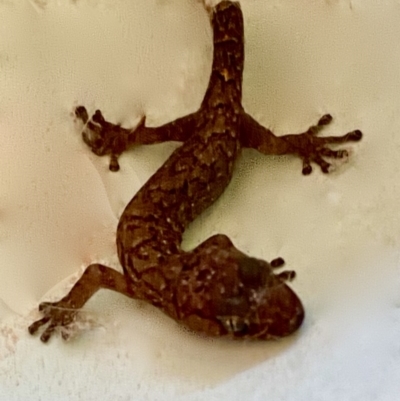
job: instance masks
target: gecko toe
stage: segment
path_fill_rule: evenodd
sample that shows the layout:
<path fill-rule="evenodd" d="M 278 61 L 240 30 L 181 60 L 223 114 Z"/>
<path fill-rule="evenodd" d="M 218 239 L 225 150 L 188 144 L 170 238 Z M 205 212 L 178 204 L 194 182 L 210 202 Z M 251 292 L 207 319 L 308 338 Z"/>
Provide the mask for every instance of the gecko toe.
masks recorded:
<path fill-rule="evenodd" d="M 40 339 L 43 343 L 47 343 L 50 338 L 55 330 L 56 326 L 56 323 L 51 323 L 48 327 L 42 334 L 40 337 Z"/>
<path fill-rule="evenodd" d="M 51 317 L 47 316 L 39 320 L 34 322 L 28 328 L 29 333 L 32 335 L 33 335 L 37 332 L 40 327 L 46 324 L 50 321 Z"/>
<path fill-rule="evenodd" d="M 86 108 L 83 106 L 77 106 L 75 109 L 75 116 L 79 119 L 80 119 L 85 123 L 87 122 L 89 118 Z"/>
<path fill-rule="evenodd" d="M 92 117 L 92 120 L 96 123 L 100 124 L 101 126 L 105 121 L 104 117 L 101 112 L 101 111 L 97 109 Z"/>
<path fill-rule="evenodd" d="M 324 174 L 328 174 L 331 170 L 331 165 L 329 163 L 323 162 L 324 163 L 320 164 L 321 169 Z"/>
<path fill-rule="evenodd" d="M 302 174 L 305 175 L 310 175 L 312 172 L 312 167 L 309 160 L 308 159 L 304 159 L 303 162 Z"/>
<path fill-rule="evenodd" d="M 361 140 L 363 135 L 361 130 L 356 130 L 347 134 L 348 136 L 348 140 L 353 141 L 357 141 Z"/>
<path fill-rule="evenodd" d="M 113 172 L 115 172 L 119 171 L 120 167 L 119 163 L 118 162 L 118 156 L 116 155 L 111 155 L 109 166 L 109 170 Z"/>
<path fill-rule="evenodd" d="M 320 119 L 317 124 L 319 126 L 324 126 L 330 124 L 332 122 L 333 118 L 330 114 L 324 114 Z"/>
<path fill-rule="evenodd" d="M 329 149 L 330 148 L 323 148 L 320 150 L 320 154 L 323 156 L 330 158 L 338 159 L 345 158 L 349 156 L 349 152 L 345 149 L 337 150 L 337 151 Z"/>
<path fill-rule="evenodd" d="M 280 257 L 273 259 L 270 263 L 271 267 L 273 268 L 277 268 L 282 267 L 285 263 L 284 259 Z"/>
<path fill-rule="evenodd" d="M 64 341 L 66 341 L 70 340 L 71 335 L 70 334 L 67 330 L 62 330 L 61 332 L 61 336 Z"/>
<path fill-rule="evenodd" d="M 341 149 L 343 150 L 333 151 L 333 156 L 330 157 L 339 158 L 344 158 L 349 157 L 349 152 L 345 149 Z"/>
<path fill-rule="evenodd" d="M 296 276 L 296 272 L 292 270 L 288 271 L 285 271 L 277 275 L 277 277 L 281 280 L 285 282 L 288 282 L 293 281 Z"/>

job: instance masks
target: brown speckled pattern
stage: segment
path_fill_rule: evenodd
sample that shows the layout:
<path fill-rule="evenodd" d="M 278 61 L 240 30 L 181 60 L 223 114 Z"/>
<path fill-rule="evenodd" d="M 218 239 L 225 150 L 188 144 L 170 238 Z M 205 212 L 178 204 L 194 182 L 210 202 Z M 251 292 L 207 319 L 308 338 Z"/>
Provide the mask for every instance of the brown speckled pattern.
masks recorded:
<path fill-rule="evenodd" d="M 316 125 L 309 128 L 305 133 L 278 137 L 255 121 L 243 108 L 241 101 L 244 48 L 243 18 L 239 3 L 224 0 L 211 12 L 214 42 L 213 65 L 209 85 L 200 108 L 197 112 L 156 128 L 146 128 L 144 118 L 136 129 L 126 129 L 106 121 L 100 111 L 96 111 L 91 120 L 83 105 L 76 108 L 76 116 L 86 124 L 83 134 L 84 141 L 96 155 L 111 155 L 110 170 L 119 170 L 118 156 L 131 146 L 174 140 L 184 142 L 145 184 L 128 204 L 119 221 L 117 232 L 118 255 L 125 274 L 99 264 L 89 266 L 70 292 L 58 302 L 41 304 L 39 309 L 45 316 L 31 325 L 29 331 L 33 334 L 42 326 L 46 326 L 40 338 L 46 343 L 57 327 L 67 327 L 74 319 L 77 311 L 99 288 L 107 288 L 137 299 L 145 300 L 161 309 L 174 319 L 192 330 L 214 336 L 228 336 L 235 338 L 270 339 L 289 335 L 299 329 L 304 317 L 303 304 L 286 283 L 294 278 L 294 271 L 287 271 L 277 274 L 273 271 L 283 265 L 283 259 L 277 258 L 270 263 L 245 255 L 235 247 L 227 236 L 219 234 L 208 239 L 190 252 L 181 250 L 182 235 L 186 227 L 221 195 L 231 179 L 235 162 L 242 147 L 251 147 L 265 154 L 295 154 L 303 160 L 303 174 L 311 174 L 311 162 L 318 164 L 324 172 L 328 172 L 330 164 L 323 158 L 341 158 L 347 156 L 346 150 L 330 150 L 324 145 L 360 140 L 362 135 L 358 130 L 339 137 L 316 137 L 317 133 L 332 120 L 330 115 L 323 116 Z M 68 339 L 69 333 L 64 330 L 61 336 Z"/>

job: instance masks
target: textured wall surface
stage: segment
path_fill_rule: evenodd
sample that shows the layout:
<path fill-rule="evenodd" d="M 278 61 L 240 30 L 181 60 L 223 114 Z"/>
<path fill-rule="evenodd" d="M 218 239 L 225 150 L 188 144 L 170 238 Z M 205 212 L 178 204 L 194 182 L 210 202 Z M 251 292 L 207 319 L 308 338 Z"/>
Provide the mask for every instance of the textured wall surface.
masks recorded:
<path fill-rule="evenodd" d="M 0 400 L 226 400 L 367 400 L 393 401 L 400 391 L 400 178 L 400 5 L 398 1 L 348 0 L 242 0 L 245 21 L 246 53 L 243 102 L 247 110 L 277 134 L 301 132 L 327 111 L 336 118 L 325 134 L 341 134 L 359 127 L 364 133 L 363 141 L 354 145 L 351 159 L 328 176 L 316 169 L 310 177 L 302 177 L 300 160 L 289 157 L 268 157 L 244 150 L 232 182 L 220 200 L 189 227 L 184 246 L 190 248 L 217 231 L 228 234 L 241 250 L 269 260 L 280 255 L 299 275 L 292 285 L 304 302 L 307 315 L 304 325 L 297 335 L 279 342 L 237 343 L 200 338 L 184 331 L 152 307 L 103 290 L 84 307 L 85 322 L 78 337 L 67 344 L 54 337 L 47 346 L 27 333 L 27 327 L 37 316 L 38 301 L 61 298 L 86 266 L 96 260 L 118 268 L 114 240 L 118 217 L 133 194 L 165 160 L 177 143 L 133 148 L 120 159 L 121 172 L 108 172 L 108 159 L 94 157 L 83 143 L 71 116 L 74 106 L 84 104 L 91 112 L 100 107 L 108 120 L 134 127 L 145 113 L 148 125 L 159 125 L 198 109 L 211 69 L 212 41 L 208 15 L 198 0 L 0 0 Z"/>

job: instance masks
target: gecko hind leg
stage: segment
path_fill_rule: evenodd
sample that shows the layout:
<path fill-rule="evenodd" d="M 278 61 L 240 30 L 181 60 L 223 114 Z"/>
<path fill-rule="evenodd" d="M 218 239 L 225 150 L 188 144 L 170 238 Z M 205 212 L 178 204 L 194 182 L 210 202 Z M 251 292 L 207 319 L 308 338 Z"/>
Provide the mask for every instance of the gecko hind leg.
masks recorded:
<path fill-rule="evenodd" d="M 42 342 L 47 342 L 57 329 L 61 329 L 61 336 L 65 341 L 70 337 L 70 333 L 67 329 L 75 320 L 79 309 L 100 289 L 109 289 L 123 294 L 132 298 L 135 298 L 131 282 L 128 283 L 124 275 L 109 267 L 99 264 L 93 264 L 88 266 L 80 278 L 75 284 L 67 295 L 58 302 L 44 302 L 39 305 L 39 311 L 43 314 L 43 318 L 36 321 L 30 325 L 28 329 L 30 334 L 35 334 L 42 326 L 46 326 L 40 338 Z"/>

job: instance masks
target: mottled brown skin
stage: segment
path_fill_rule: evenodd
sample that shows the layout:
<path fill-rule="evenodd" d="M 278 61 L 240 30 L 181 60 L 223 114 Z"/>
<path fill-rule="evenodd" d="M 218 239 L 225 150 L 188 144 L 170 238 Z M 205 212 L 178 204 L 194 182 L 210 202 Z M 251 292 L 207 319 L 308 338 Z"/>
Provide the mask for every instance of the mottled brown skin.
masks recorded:
<path fill-rule="evenodd" d="M 286 283 L 295 277 L 293 270 L 275 274 L 274 269 L 283 265 L 283 259 L 277 258 L 270 263 L 247 256 L 236 248 L 227 236 L 220 234 L 212 236 L 190 252 L 181 250 L 182 236 L 185 228 L 220 196 L 231 180 L 234 164 L 243 147 L 254 148 L 265 154 L 296 154 L 303 160 L 303 174 L 311 174 L 311 162 L 318 164 L 327 173 L 330 165 L 324 158 L 342 158 L 348 154 L 343 150 L 329 150 L 325 145 L 360 140 L 362 135 L 358 130 L 339 137 L 316 137 L 317 133 L 332 120 L 330 115 L 323 116 L 317 124 L 301 134 L 277 137 L 245 112 L 241 103 L 244 50 L 243 19 L 239 3 L 223 0 L 212 12 L 214 47 L 213 67 L 208 88 L 199 111 L 156 128 L 145 127 L 144 118 L 136 129 L 126 129 L 105 121 L 100 111 L 96 111 L 91 120 L 83 105 L 76 108 L 76 116 L 86 124 L 82 138 L 96 155 L 111 155 L 110 170 L 119 170 L 118 156 L 128 148 L 138 144 L 149 144 L 172 140 L 184 142 L 138 192 L 124 210 L 117 227 L 117 249 L 124 274 L 99 264 L 90 265 L 69 293 L 57 303 L 41 303 L 39 309 L 45 316 L 31 325 L 28 330 L 33 334 L 42 326 L 46 326 L 40 338 L 46 343 L 57 327 L 65 328 L 73 321 L 77 312 L 100 287 L 113 290 L 133 298 L 147 301 L 190 329 L 213 336 L 229 336 L 234 338 L 271 339 L 289 335 L 299 329 L 304 317 L 304 310 L 300 300 Z M 68 330 L 61 330 L 62 337 L 69 338 Z"/>

